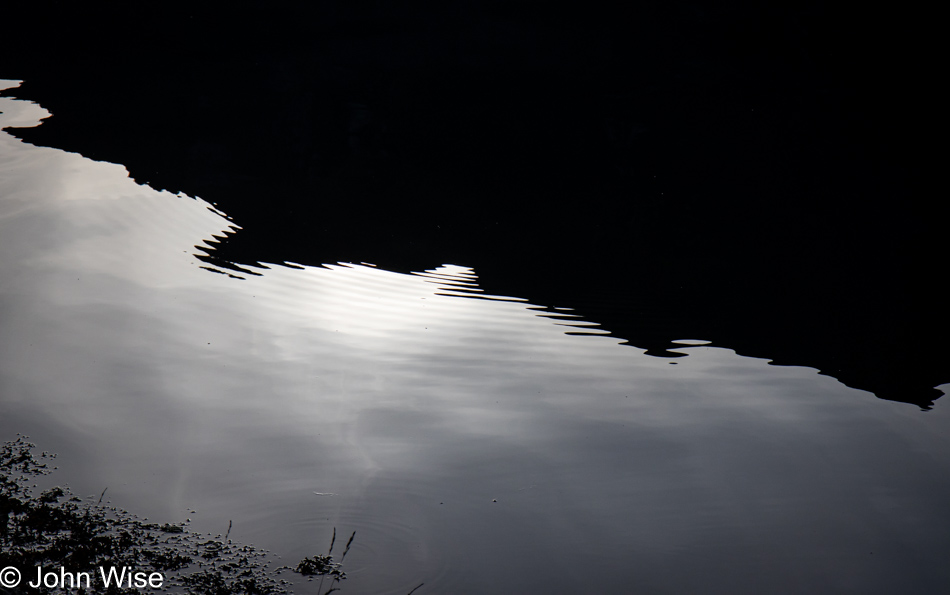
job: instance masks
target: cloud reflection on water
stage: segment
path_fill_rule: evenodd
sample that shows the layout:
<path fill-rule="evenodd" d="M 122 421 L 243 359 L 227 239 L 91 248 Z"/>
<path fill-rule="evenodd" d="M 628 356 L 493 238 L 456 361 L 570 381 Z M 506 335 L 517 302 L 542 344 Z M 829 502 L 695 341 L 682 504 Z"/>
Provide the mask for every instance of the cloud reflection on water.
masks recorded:
<path fill-rule="evenodd" d="M 123 167 L 52 149 L 33 147 L 0 132 L 0 309 L 4 328 L 0 342 L 0 431 L 29 433 L 43 449 L 59 451 L 64 476 L 82 492 L 108 487 L 114 503 L 174 521 L 196 508 L 198 527 L 216 531 L 235 520 L 235 535 L 296 559 L 313 553 L 333 526 L 360 533 L 347 564 L 351 592 L 406 592 L 423 579 L 432 592 L 551 592 L 764 592 L 932 590 L 950 580 L 943 558 L 950 549 L 944 502 L 950 493 L 947 418 L 941 407 L 925 416 L 864 395 L 810 369 L 774 366 L 689 337 L 680 342 L 676 366 L 605 336 L 572 336 L 574 321 L 516 298 L 477 299 L 477 271 L 446 265 L 409 276 L 355 263 L 307 267 L 266 264 L 241 280 L 205 271 L 201 248 L 235 225 L 201 199 L 155 191 L 129 179 Z M 0 126 L 25 125 L 47 112 L 26 102 L 1 98 Z"/>

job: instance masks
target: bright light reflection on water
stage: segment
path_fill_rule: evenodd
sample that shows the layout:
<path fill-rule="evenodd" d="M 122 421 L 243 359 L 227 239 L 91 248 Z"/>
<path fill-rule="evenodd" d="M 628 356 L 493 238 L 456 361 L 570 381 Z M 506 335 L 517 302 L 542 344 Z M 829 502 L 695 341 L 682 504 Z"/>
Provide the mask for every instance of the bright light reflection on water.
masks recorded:
<path fill-rule="evenodd" d="M 950 583 L 948 517 L 950 432 L 944 406 L 926 414 L 846 387 L 810 369 L 772 366 L 694 337 L 677 341 L 678 360 L 655 358 L 571 319 L 570 309 L 544 310 L 516 298 L 478 299 L 477 271 L 447 264 L 409 276 L 361 264 L 303 268 L 269 264 L 240 279 L 210 272 L 195 248 L 235 225 L 201 200 L 157 191 L 130 181 L 123 167 L 21 142 L 3 131 L 0 141 L 0 434 L 26 433 L 45 450 L 58 451 L 60 476 L 82 494 L 109 490 L 113 503 L 163 522 L 192 518 L 197 529 L 221 532 L 234 520 L 232 537 L 276 551 L 290 562 L 325 549 L 332 529 L 357 532 L 343 593 L 405 593 L 424 580 L 426 593 L 934 592 Z M 27 102 L 1 98 L 0 127 L 36 123 L 47 112 Z"/>

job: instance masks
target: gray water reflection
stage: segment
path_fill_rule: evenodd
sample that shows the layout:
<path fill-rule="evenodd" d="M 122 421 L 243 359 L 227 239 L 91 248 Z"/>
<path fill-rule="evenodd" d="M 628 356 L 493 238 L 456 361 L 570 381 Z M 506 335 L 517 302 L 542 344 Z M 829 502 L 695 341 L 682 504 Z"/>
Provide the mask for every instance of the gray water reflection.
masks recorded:
<path fill-rule="evenodd" d="M 568 335 L 570 319 L 553 318 L 518 299 L 468 299 L 477 292 L 477 271 L 446 265 L 413 276 L 364 265 L 329 265 L 323 268 L 264 265 L 242 280 L 210 273 L 195 254 L 234 224 L 200 199 L 154 191 L 131 181 L 122 167 L 24 143 L 0 131 L 0 434 L 27 433 L 44 449 L 60 452 L 61 475 L 80 493 L 97 493 L 107 486 L 114 503 L 162 521 L 191 517 L 199 529 L 221 532 L 234 520 L 233 536 L 297 560 L 324 548 L 332 527 L 357 532 L 343 593 L 405 593 L 424 580 L 423 593 L 935 592 L 950 581 L 947 498 L 950 494 L 950 420 L 942 407 L 924 415 L 902 405 L 870 398 L 808 368 L 778 367 L 685 337 L 677 360 L 652 358 L 609 337 Z M 46 111 L 27 102 L 0 97 L 0 127 L 36 124 Z"/>

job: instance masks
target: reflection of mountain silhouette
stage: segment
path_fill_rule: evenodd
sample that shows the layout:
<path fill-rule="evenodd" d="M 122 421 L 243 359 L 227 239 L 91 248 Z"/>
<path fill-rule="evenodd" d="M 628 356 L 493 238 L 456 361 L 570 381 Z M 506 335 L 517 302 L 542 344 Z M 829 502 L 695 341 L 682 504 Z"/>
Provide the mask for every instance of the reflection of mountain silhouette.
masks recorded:
<path fill-rule="evenodd" d="M 927 405 L 938 396 L 947 350 L 938 341 L 948 324 L 929 284 L 937 261 L 936 221 L 923 208 L 925 161 L 905 131 L 926 125 L 931 112 L 920 101 L 926 34 L 913 43 L 877 49 L 867 27 L 841 28 L 849 21 L 818 6 L 735 8 L 709 12 L 678 4 L 638 9 L 638 15 L 567 11 L 554 4 L 445 3 L 439 6 L 315 4 L 311 14 L 289 11 L 218 15 L 162 11 L 120 32 L 75 28 L 71 15 L 46 20 L 46 52 L 37 50 L 34 31 L 14 31 L 5 76 L 27 79 L 18 95 L 41 103 L 56 115 L 40 128 L 14 131 L 27 140 L 125 164 L 137 180 L 214 201 L 245 228 L 222 243 L 214 257 L 239 263 L 365 261 L 401 270 L 420 270 L 445 261 L 474 266 L 487 292 L 571 307 L 638 346 L 662 353 L 672 338 L 705 338 L 747 354 L 812 367 L 885 398 Z M 898 21 L 888 25 L 900 37 Z"/>

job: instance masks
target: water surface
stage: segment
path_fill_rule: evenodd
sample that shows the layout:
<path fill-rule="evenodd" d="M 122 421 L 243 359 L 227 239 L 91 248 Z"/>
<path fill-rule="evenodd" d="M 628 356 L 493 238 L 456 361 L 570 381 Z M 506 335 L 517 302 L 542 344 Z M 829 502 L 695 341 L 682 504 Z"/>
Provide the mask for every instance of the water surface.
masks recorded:
<path fill-rule="evenodd" d="M 950 494 L 950 420 L 941 406 L 924 414 L 912 406 L 880 400 L 809 368 L 775 366 L 697 337 L 681 337 L 674 359 L 652 357 L 572 315 L 568 304 L 532 304 L 516 296 L 481 295 L 477 270 L 442 262 L 408 275 L 363 263 L 337 263 L 318 267 L 279 262 L 218 268 L 203 258 L 221 237 L 241 224 L 198 197 L 156 191 L 131 180 L 123 167 L 55 149 L 34 147 L 0 131 L 0 434 L 26 433 L 44 449 L 59 452 L 60 477 L 81 493 L 108 491 L 114 503 L 163 522 L 190 518 L 199 530 L 221 532 L 234 521 L 233 537 L 270 549 L 290 562 L 323 550 L 333 529 L 357 532 L 343 593 L 405 593 L 424 580 L 422 593 L 938 592 L 950 580 L 947 499 Z M 36 125 L 48 113 L 33 103 L 0 97 L 0 127 Z"/>

